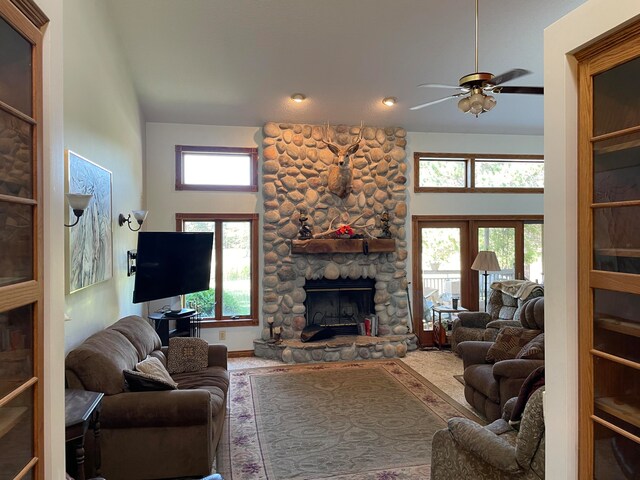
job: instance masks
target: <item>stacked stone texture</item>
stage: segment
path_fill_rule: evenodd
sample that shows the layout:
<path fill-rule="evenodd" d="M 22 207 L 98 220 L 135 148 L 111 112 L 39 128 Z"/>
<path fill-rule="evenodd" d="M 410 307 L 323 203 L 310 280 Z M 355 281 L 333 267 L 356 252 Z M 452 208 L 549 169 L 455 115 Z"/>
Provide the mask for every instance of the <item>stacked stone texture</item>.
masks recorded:
<path fill-rule="evenodd" d="M 352 192 L 343 199 L 327 190 L 328 169 L 337 159 L 322 140 L 327 130 L 322 126 L 269 122 L 264 125 L 263 162 L 264 233 L 263 318 L 273 317 L 273 326 L 281 326 L 283 339 L 297 339 L 305 325 L 305 283 L 307 279 L 375 278 L 375 312 L 379 318 L 379 335 L 384 336 L 409 333 L 409 309 L 406 288 L 407 250 L 406 233 L 406 130 L 397 127 L 380 128 L 364 126 L 362 134 L 361 148 L 350 158 L 353 169 Z M 358 223 L 379 227 L 379 216 L 386 210 L 390 216 L 390 230 L 397 246 L 395 253 L 349 254 L 290 254 L 291 240 L 296 238 L 300 227 L 299 218 L 300 208 L 305 208 L 309 218 L 308 223 L 314 233 L 326 231 L 335 217 L 340 216 L 332 225 L 336 228 L 362 215 Z M 339 125 L 330 129 L 331 142 L 341 146 L 352 144 L 360 130 L 360 126 Z M 262 339 L 269 339 L 269 328 L 263 328 Z M 379 228 L 374 228 L 372 234 L 380 234 Z"/>

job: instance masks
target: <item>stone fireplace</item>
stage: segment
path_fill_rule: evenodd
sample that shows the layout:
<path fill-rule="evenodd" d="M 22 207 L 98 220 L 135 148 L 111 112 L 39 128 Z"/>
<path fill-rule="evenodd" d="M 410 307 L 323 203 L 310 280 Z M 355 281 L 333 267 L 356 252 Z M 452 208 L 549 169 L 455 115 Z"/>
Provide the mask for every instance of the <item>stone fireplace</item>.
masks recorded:
<path fill-rule="evenodd" d="M 268 122 L 263 128 L 262 190 L 264 205 L 263 240 L 264 260 L 263 293 L 263 326 L 262 339 L 255 342 L 255 355 L 294 361 L 322 361 L 335 360 L 335 355 L 322 355 L 318 352 L 294 355 L 302 329 L 320 315 L 316 312 L 308 320 L 309 293 L 316 282 L 365 282 L 370 285 L 373 311 L 378 317 L 378 337 L 370 340 L 374 345 L 368 352 L 392 357 L 391 350 L 404 354 L 406 350 L 416 348 L 416 338 L 411 333 L 407 290 L 406 193 L 406 130 L 395 127 L 381 128 L 366 126 L 362 129 L 361 147 L 350 158 L 352 169 L 352 191 L 342 198 L 327 189 L 329 170 L 337 159 L 323 141 L 327 133 L 322 126 Z M 374 237 L 381 234 L 380 217 L 386 211 L 389 215 L 389 230 L 395 246 L 392 251 L 340 249 L 323 253 L 292 253 L 292 243 L 299 235 L 301 208 L 306 212 L 310 229 L 315 234 L 353 222 L 362 227 L 363 240 L 343 240 L 349 242 L 375 243 Z M 331 139 L 339 146 L 350 145 L 360 132 L 361 126 L 338 125 L 330 128 Z M 269 343 L 267 320 L 273 320 L 273 327 L 280 327 L 283 342 L 276 347 Z M 345 312 L 325 312 L 325 318 L 352 314 L 356 304 L 352 302 Z M 328 307 L 340 300 L 327 291 L 327 298 L 311 302 L 326 302 Z M 338 355 L 341 359 L 370 358 L 378 355 L 359 355 L 356 347 L 356 355 Z M 362 351 L 362 337 L 358 337 Z"/>
<path fill-rule="evenodd" d="M 304 287 L 306 295 L 305 303 L 306 313 L 305 311 L 306 326 L 316 325 L 322 327 L 330 327 L 336 334 L 349 335 L 358 335 L 358 323 L 361 323 L 366 315 L 374 313 L 375 309 L 374 299 L 375 283 L 374 279 L 340 279 L 330 280 L 326 279 L 307 280 Z"/>

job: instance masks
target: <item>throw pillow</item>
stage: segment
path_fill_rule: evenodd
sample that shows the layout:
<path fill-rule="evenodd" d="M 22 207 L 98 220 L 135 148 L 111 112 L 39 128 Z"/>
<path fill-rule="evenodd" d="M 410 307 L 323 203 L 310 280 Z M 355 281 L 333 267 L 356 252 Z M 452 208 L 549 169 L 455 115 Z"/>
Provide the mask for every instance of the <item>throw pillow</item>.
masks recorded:
<path fill-rule="evenodd" d="M 544 333 L 541 333 L 525 345 L 516 356 L 517 359 L 529 359 L 544 360 Z"/>
<path fill-rule="evenodd" d="M 171 377 L 169 373 L 165 367 L 159 359 L 154 357 L 147 357 L 146 359 L 138 363 L 135 367 L 136 371 L 144 373 L 169 384 L 178 385 Z"/>
<path fill-rule="evenodd" d="M 208 342 L 202 339 L 193 337 L 174 337 L 169 340 L 168 357 L 168 372 L 174 373 L 192 372 L 202 370 L 208 366 Z"/>
<path fill-rule="evenodd" d="M 157 377 L 146 373 L 130 370 L 124 370 L 123 373 L 129 391 L 133 392 L 148 391 L 153 391 L 172 390 L 177 389 L 177 385 L 173 382 L 170 383 Z"/>
<path fill-rule="evenodd" d="M 496 339 L 489 349 L 486 355 L 486 361 L 492 363 L 509 359 L 514 359 L 524 346 L 541 333 L 539 330 L 531 330 L 514 327 L 505 327 L 500 330 Z"/>

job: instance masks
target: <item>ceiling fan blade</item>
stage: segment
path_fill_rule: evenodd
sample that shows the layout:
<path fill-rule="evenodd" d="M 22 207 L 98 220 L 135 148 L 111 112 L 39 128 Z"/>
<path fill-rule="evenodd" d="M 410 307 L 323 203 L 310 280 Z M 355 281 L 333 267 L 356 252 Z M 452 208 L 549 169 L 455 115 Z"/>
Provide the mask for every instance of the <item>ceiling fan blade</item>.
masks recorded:
<path fill-rule="evenodd" d="M 527 94 L 544 95 L 544 87 L 516 86 L 505 86 L 503 87 L 498 87 L 493 91 L 496 93 L 506 93 L 523 94 Z"/>
<path fill-rule="evenodd" d="M 422 84 L 418 85 L 418 87 L 439 88 L 457 89 L 461 89 L 461 87 L 452 85 L 441 84 L 425 83 L 426 84 Z"/>
<path fill-rule="evenodd" d="M 496 76 L 492 79 L 490 83 L 494 85 L 499 85 L 531 73 L 530 71 L 523 69 L 513 69 Z"/>
<path fill-rule="evenodd" d="M 460 94 L 456 94 L 433 101 L 418 105 L 410 108 L 410 110 L 416 110 L 432 105 L 443 102 L 450 99 L 466 95 L 463 93 L 458 93 Z"/>

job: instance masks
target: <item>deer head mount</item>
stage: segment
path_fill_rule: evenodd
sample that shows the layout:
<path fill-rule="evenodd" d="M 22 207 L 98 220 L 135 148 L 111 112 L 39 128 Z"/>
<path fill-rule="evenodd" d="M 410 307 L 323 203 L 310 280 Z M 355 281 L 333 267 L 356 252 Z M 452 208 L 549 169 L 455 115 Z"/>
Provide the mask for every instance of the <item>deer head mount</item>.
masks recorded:
<path fill-rule="evenodd" d="M 321 141 L 326 144 L 328 148 L 336 156 L 337 161 L 329 167 L 327 188 L 331 192 L 341 198 L 347 197 L 351 191 L 352 187 L 353 168 L 350 163 L 350 156 L 356 153 L 359 148 L 363 133 L 363 127 L 362 122 L 356 140 L 350 144 L 345 146 L 339 146 L 331 141 L 330 135 L 329 122 L 327 125 Z"/>

